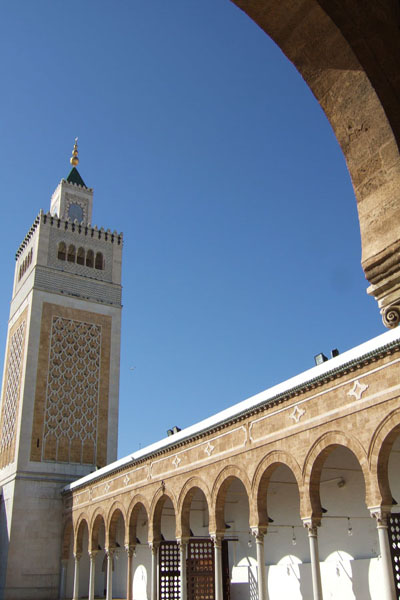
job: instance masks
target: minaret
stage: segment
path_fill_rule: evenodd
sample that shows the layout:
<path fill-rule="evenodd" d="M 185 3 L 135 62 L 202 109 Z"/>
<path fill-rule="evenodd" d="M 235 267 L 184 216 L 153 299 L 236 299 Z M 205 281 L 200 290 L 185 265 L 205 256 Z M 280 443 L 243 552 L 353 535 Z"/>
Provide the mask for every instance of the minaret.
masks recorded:
<path fill-rule="evenodd" d="M 72 168 L 67 178 L 61 180 L 52 197 L 49 213 L 40 212 L 16 253 L 16 264 L 9 322 L 3 381 L 0 421 L 0 484 L 2 491 L 0 518 L 0 598 L 55 598 L 57 593 L 61 531 L 61 489 L 67 483 L 115 460 L 117 453 L 117 436 L 121 303 L 121 274 L 122 234 L 91 226 L 93 189 L 86 186 L 77 169 L 79 161 L 76 138 L 70 161 Z"/>

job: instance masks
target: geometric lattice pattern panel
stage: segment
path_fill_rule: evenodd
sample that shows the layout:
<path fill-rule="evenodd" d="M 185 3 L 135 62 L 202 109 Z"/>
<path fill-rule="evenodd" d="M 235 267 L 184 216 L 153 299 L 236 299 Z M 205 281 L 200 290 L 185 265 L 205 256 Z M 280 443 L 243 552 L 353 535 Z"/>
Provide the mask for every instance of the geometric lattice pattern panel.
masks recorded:
<path fill-rule="evenodd" d="M 159 600 L 180 600 L 180 562 L 179 547 L 177 542 L 161 542 L 159 549 Z"/>
<path fill-rule="evenodd" d="M 19 401 L 21 376 L 22 359 L 24 344 L 26 322 L 24 320 L 19 325 L 16 330 L 11 336 L 9 345 L 5 386 L 3 397 L 1 420 L 0 449 L 0 469 L 14 461 L 15 440 Z"/>
<path fill-rule="evenodd" d="M 95 464 L 96 448 L 99 401 L 100 365 L 102 329 L 100 325 L 54 316 L 51 325 L 49 358 L 43 436 L 42 459 L 51 460 Z"/>
<path fill-rule="evenodd" d="M 188 596 L 189 600 L 214 600 L 214 543 L 209 539 L 194 539 L 189 541 L 188 548 L 187 570 Z"/>
<path fill-rule="evenodd" d="M 400 598 L 400 513 L 392 513 L 389 519 L 388 528 L 389 542 L 391 550 L 392 561 L 394 578 L 395 582 L 396 598 L 399 600 Z"/>

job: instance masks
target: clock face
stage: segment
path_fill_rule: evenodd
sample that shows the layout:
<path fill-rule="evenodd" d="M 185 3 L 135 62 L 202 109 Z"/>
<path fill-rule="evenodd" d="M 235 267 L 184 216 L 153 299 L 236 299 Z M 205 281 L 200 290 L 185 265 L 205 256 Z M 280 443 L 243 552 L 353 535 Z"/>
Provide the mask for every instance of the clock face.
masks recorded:
<path fill-rule="evenodd" d="M 75 221 L 76 218 L 80 224 L 83 220 L 83 211 L 82 207 L 77 204 L 73 203 L 71 203 L 68 209 L 68 215 L 71 220 Z"/>

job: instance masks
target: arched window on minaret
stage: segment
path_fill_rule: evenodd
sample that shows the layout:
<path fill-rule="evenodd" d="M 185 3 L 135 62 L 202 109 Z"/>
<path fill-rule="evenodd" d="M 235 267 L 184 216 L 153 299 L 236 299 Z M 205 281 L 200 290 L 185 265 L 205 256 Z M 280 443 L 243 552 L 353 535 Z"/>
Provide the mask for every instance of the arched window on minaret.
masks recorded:
<path fill-rule="evenodd" d="M 88 250 L 86 256 L 86 266 L 92 268 L 93 268 L 94 264 L 94 254 L 92 250 Z"/>
<path fill-rule="evenodd" d="M 66 257 L 66 245 L 64 242 L 60 242 L 58 246 L 58 259 L 61 260 L 65 261 Z"/>
<path fill-rule="evenodd" d="M 103 256 L 101 252 L 97 252 L 96 255 L 95 264 L 95 268 L 101 270 L 103 270 Z"/>
<path fill-rule="evenodd" d="M 85 252 L 83 247 L 79 247 L 77 251 L 77 264 L 82 265 L 86 264 L 85 263 Z"/>
<path fill-rule="evenodd" d="M 74 263 L 75 261 L 75 252 L 76 254 L 75 246 L 71 244 L 70 246 L 69 244 L 68 250 L 67 261 L 70 262 Z"/>

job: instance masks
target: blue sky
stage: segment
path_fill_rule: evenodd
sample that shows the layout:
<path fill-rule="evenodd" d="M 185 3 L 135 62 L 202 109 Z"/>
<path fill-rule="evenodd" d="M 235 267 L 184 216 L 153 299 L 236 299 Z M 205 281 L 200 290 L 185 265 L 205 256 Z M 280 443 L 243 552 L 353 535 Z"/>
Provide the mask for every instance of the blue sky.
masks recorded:
<path fill-rule="evenodd" d="M 338 347 L 341 352 L 384 331 L 376 304 L 365 292 L 367 285 L 360 264 L 361 247 L 355 199 L 344 158 L 323 112 L 299 74 L 270 39 L 229 0 L 119 0 L 115 2 L 92 0 L 72 4 L 57 0 L 3 2 L 0 25 L 1 133 L 0 161 L 2 174 L 3 220 L 1 244 L 4 291 L 0 299 L 1 339 L 4 347 L 14 265 L 14 253 L 41 207 L 47 210 L 54 187 L 69 173 L 69 158 L 75 136 L 79 136 L 80 172 L 87 185 L 94 187 L 94 224 L 124 232 L 123 283 L 119 457 L 161 438 L 172 425 L 187 426 L 314 365 L 313 355 Z"/>

